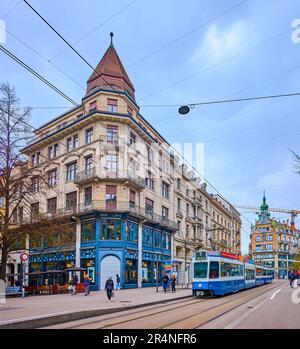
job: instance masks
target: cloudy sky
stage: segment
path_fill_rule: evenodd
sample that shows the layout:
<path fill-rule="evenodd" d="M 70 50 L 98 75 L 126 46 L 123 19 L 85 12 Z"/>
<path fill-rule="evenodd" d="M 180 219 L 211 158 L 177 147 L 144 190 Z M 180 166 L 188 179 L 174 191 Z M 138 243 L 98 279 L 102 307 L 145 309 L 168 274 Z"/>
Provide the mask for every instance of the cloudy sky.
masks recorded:
<path fill-rule="evenodd" d="M 162 1 L 128 0 L 103 1 L 99 0 L 43 0 L 28 0 L 31 4 L 83 54 L 95 66 L 109 45 L 111 31 L 115 32 L 114 45 L 136 89 L 137 102 L 141 107 L 141 112 L 170 143 L 204 143 L 204 176 L 233 204 L 260 206 L 264 189 L 270 207 L 300 209 L 300 177 L 293 172 L 293 163 L 290 149 L 300 152 L 300 123 L 299 115 L 300 97 L 296 97 L 196 107 L 185 117 L 179 115 L 176 107 L 153 107 L 153 105 L 194 103 L 213 100 L 298 92 L 300 73 L 300 45 L 292 42 L 292 22 L 300 16 L 300 2 L 296 0 L 166 0 Z M 22 0 L 9 0 L 0 2 L 0 18 L 5 21 L 7 32 L 5 47 L 35 69 L 77 102 L 84 96 L 86 81 L 92 72 L 29 8 Z M 0 53 L 1 82 L 8 81 L 14 85 L 23 104 L 32 107 L 71 107 L 68 103 L 2 53 Z M 33 109 L 31 122 L 36 127 L 68 109 Z M 243 216 L 242 247 L 244 253 L 248 249 L 250 227 L 248 220 L 254 222 L 255 214 L 241 208 Z M 289 216 L 273 214 L 285 220 Z"/>

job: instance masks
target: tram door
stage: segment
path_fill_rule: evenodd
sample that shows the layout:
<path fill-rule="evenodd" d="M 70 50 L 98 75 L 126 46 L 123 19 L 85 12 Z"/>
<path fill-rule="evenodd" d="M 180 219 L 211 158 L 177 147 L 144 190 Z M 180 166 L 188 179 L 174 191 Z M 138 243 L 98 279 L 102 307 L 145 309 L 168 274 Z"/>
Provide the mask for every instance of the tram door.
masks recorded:
<path fill-rule="evenodd" d="M 121 275 L 120 265 L 120 261 L 116 256 L 110 255 L 105 257 L 104 257 L 101 262 L 100 277 L 100 289 L 104 291 L 106 280 L 110 277 L 112 277 L 115 285 L 116 281 L 116 274 Z"/>

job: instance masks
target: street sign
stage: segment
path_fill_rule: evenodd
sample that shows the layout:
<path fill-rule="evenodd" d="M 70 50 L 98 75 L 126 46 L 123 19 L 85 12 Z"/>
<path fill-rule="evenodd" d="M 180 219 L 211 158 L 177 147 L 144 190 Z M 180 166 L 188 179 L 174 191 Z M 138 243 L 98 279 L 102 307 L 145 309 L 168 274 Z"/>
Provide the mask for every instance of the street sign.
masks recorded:
<path fill-rule="evenodd" d="M 22 253 L 20 256 L 21 260 L 25 262 L 26 261 L 27 261 L 29 257 L 28 253 Z"/>

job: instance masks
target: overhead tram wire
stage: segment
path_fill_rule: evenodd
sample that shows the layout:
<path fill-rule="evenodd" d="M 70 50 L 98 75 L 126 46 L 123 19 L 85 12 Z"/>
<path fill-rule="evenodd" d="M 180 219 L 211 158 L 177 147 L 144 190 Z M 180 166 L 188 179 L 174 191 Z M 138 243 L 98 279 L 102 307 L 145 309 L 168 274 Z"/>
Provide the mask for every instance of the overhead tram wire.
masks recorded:
<path fill-rule="evenodd" d="M 138 0 L 134 0 L 132 1 L 113 14 L 105 20 L 95 27 L 82 36 L 71 45 L 73 45 L 77 44 L 89 35 L 98 29 L 124 11 L 136 2 Z M 56 55 L 49 59 L 49 63 L 60 55 L 68 49 L 66 48 L 56 54 Z"/>
<path fill-rule="evenodd" d="M 50 25 L 46 19 L 42 16 L 25 0 L 22 0 L 46 23 L 66 44 L 87 64 L 88 65 L 89 65 L 92 70 L 107 83 L 108 83 L 111 88 L 117 93 L 121 96 L 122 99 L 126 101 L 124 97 L 114 89 L 114 87 L 106 81 L 100 73 L 81 55 L 64 37 L 54 28 Z M 214 189 L 220 196 L 222 198 L 226 201 L 227 201 L 219 191 L 197 170 L 196 171 L 195 167 L 188 162 L 172 145 L 170 145 L 170 149 L 171 147 L 175 152 L 179 154 L 179 155 L 195 172 L 199 174 L 201 178 L 203 178 L 206 183 L 210 185 L 210 187 Z M 248 220 L 246 217 L 244 218 Z"/>
<path fill-rule="evenodd" d="M 55 86 L 50 82 L 44 78 L 32 68 L 25 63 L 17 57 L 11 52 L 1 45 L 0 46 L 0 50 L 2 51 L 8 56 L 20 65 L 27 70 L 32 74 L 36 76 L 37 78 L 43 82 L 49 87 L 68 101 L 72 104 L 77 107 L 79 107 L 79 105 L 72 99 L 65 94 L 58 88 Z"/>
<path fill-rule="evenodd" d="M 22 44 L 41 58 L 45 61 L 51 65 L 58 71 L 66 77 L 76 85 L 80 88 L 85 91 L 85 88 L 76 81 L 68 74 L 61 69 L 55 64 L 51 62 L 50 61 L 49 59 L 33 48 L 26 43 L 21 39 L 11 32 L 6 29 L 6 32 L 16 40 Z M 0 27 L 2 27 L 0 22 Z"/>

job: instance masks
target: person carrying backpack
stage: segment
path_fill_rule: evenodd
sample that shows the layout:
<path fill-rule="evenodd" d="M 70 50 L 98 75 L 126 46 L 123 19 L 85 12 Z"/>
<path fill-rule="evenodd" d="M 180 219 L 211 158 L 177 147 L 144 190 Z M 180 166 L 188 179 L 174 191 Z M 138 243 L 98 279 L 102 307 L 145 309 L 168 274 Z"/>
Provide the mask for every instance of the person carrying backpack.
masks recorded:
<path fill-rule="evenodd" d="M 107 295 L 109 303 L 110 301 L 111 303 L 111 298 L 113 294 L 114 287 L 114 283 L 112 279 L 112 277 L 108 277 L 110 278 L 106 281 L 105 288 Z"/>

